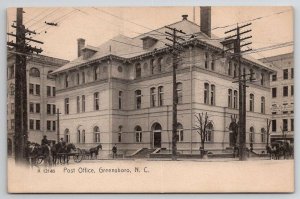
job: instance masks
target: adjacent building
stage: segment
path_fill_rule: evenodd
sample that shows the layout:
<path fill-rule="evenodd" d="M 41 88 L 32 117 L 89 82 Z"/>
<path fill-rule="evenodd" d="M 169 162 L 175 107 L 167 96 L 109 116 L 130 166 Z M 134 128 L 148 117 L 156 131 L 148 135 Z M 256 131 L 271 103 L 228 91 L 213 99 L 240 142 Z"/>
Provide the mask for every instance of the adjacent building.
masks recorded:
<path fill-rule="evenodd" d="M 47 135 L 49 140 L 56 140 L 57 137 L 56 128 L 57 130 L 56 117 L 55 93 L 56 94 L 55 78 L 49 74 L 52 72 L 68 62 L 68 61 L 51 57 L 40 55 L 35 55 L 27 59 L 27 74 L 28 112 L 28 140 L 32 142 L 40 143 L 43 135 Z M 15 106 L 14 100 L 15 96 L 15 54 L 10 52 L 9 51 L 7 62 L 8 66 L 7 75 L 7 116 L 8 138 L 8 154 L 12 154 L 14 149 L 14 140 L 15 122 L 14 118 Z"/>
<path fill-rule="evenodd" d="M 163 27 L 132 38 L 121 35 L 115 37 L 97 47 L 85 45 L 85 39 L 78 39 L 78 58 L 51 73 L 56 76 L 56 106 L 61 110 L 60 121 L 60 135 L 65 141 L 75 143 L 76 147 L 85 148 L 94 147 L 101 143 L 103 147 L 102 156 L 110 156 L 112 145 L 117 144 L 118 152 L 127 155 L 144 148 L 157 152 L 170 152 L 172 140 L 172 55 L 169 47 L 164 44 L 169 43 L 164 33 L 169 30 Z M 202 8 L 201 27 L 187 19 L 187 15 L 183 15 L 183 19 L 167 26 L 186 32 L 185 39 L 182 43 L 183 51 L 180 56 L 177 71 L 178 117 L 178 153 L 187 154 L 199 153 L 200 137 L 195 128 L 196 124 L 195 114 L 208 112 L 209 120 L 205 148 L 214 153 L 234 146 L 234 125 L 238 116 L 238 84 L 233 82 L 238 76 L 238 65 L 234 59 L 223 56 L 223 49 L 222 40 L 211 34 L 210 12 L 209 8 Z M 249 56 L 245 56 L 241 59 L 243 74 L 253 73 L 257 81 L 249 83 L 247 90 L 247 148 L 252 143 L 255 150 L 264 150 L 266 142 L 266 121 L 270 114 L 268 107 L 270 106 L 270 74 L 275 71 L 267 65 Z"/>
<path fill-rule="evenodd" d="M 294 141 L 294 60 L 293 53 L 288 53 L 261 59 L 261 61 L 273 68 L 277 72 L 271 75 L 271 80 L 270 84 L 271 88 L 271 96 L 270 100 L 271 104 L 271 116 L 272 120 L 271 129 L 271 141 L 282 140 L 289 140 L 292 144 Z"/>

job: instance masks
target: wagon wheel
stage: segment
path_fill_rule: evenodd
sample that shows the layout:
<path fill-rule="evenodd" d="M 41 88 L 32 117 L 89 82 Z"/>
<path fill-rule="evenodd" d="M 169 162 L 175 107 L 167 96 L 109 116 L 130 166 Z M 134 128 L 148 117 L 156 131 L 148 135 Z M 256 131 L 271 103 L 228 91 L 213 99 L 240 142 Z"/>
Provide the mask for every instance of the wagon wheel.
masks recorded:
<path fill-rule="evenodd" d="M 77 151 L 78 152 L 73 155 L 74 162 L 78 163 L 82 161 L 83 157 L 83 154 L 81 149 L 78 148 L 76 149 Z"/>

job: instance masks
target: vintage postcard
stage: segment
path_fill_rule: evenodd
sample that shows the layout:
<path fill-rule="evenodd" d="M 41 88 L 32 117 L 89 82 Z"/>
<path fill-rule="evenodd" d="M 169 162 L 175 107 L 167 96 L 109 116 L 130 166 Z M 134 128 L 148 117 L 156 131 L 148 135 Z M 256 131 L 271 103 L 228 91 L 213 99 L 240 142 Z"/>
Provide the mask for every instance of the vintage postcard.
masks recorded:
<path fill-rule="evenodd" d="M 23 7 L 7 9 L 7 154 L 8 193 L 229 193 L 294 193 L 294 57 L 293 8 L 288 6 L 274 7 L 230 7 L 193 6 L 189 7 Z"/>

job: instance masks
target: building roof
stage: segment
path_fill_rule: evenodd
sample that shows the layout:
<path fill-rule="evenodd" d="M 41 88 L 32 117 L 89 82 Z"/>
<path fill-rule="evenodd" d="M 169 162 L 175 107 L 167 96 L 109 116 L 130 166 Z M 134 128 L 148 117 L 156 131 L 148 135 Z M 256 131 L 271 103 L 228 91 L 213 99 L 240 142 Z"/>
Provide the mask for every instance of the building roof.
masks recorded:
<path fill-rule="evenodd" d="M 131 60 L 157 50 L 167 49 L 166 43 L 171 43 L 166 38 L 165 32 L 170 30 L 165 27 L 162 27 L 157 29 L 137 36 L 132 38 L 123 35 L 119 35 L 96 47 L 90 46 L 83 47 L 97 52 L 88 58 L 83 60 L 83 56 L 81 56 L 54 71 L 53 74 L 61 72 L 99 60 L 111 57 L 127 60 Z M 188 20 L 182 20 L 175 23 L 168 25 L 168 27 L 174 28 L 182 30 L 186 33 L 185 38 L 187 42 L 199 41 L 203 44 L 221 50 L 223 49 L 223 45 L 220 42 L 223 40 L 213 35 L 210 37 L 200 31 L 200 26 Z M 255 59 L 248 55 L 243 56 L 243 58 L 252 63 L 260 66 L 266 69 L 271 70 L 271 68 L 260 61 Z M 143 49 L 143 39 L 149 37 L 156 39 L 157 41 L 153 46 L 147 49 Z M 191 37 L 193 34 L 193 38 Z"/>

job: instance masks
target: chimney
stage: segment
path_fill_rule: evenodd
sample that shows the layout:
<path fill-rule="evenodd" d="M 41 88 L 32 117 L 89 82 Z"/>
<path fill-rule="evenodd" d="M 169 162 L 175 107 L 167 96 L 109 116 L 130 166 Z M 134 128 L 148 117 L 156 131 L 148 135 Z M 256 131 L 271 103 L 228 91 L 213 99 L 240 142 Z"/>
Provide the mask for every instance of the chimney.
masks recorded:
<path fill-rule="evenodd" d="M 208 36 L 211 37 L 211 7 L 209 6 L 200 6 L 200 31 L 204 33 Z"/>
<path fill-rule="evenodd" d="M 79 38 L 77 40 L 77 44 L 78 50 L 77 48 L 78 52 L 78 56 L 79 58 L 82 54 L 82 49 L 84 48 L 85 44 L 85 39 Z"/>
<path fill-rule="evenodd" d="M 186 15 L 182 15 L 182 20 L 187 20 L 188 16 L 189 15 L 184 14 Z"/>

